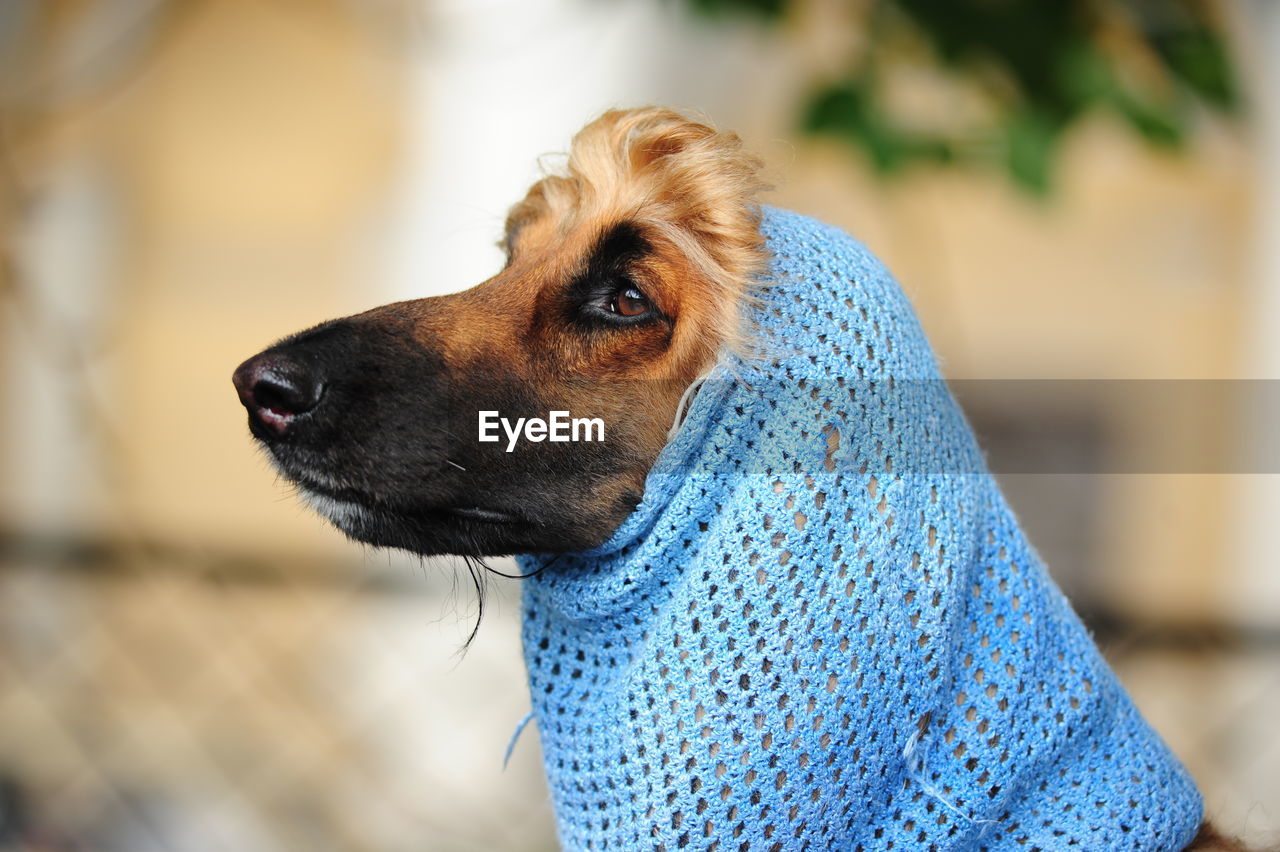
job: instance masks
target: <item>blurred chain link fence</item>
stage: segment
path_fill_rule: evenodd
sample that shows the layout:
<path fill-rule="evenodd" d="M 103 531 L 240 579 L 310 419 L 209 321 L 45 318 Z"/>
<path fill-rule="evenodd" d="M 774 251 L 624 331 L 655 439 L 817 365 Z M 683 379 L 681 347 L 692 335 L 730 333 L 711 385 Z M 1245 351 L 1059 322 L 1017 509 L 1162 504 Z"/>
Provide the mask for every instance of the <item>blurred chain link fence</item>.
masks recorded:
<path fill-rule="evenodd" d="M 506 741 L 527 707 L 512 607 L 503 589 L 491 589 L 485 627 L 464 657 L 459 652 L 471 622 L 455 608 L 449 566 L 432 565 L 433 579 L 410 567 L 315 575 L 260 565 L 223 566 L 179 556 L 61 557 L 17 552 L 11 541 L 0 555 L 0 850 L 114 852 L 333 850 L 538 850 L 555 848 L 534 736 L 522 742 L 503 771 Z"/>
<path fill-rule="evenodd" d="M 548 850 L 556 847 L 534 733 L 525 734 L 505 772 L 501 761 L 506 741 L 527 707 L 511 587 L 489 588 L 489 614 L 469 652 L 458 654 L 468 630 L 469 585 L 449 565 L 366 565 L 324 573 L 180 554 L 44 553 L 9 539 L 0 550 L 0 850 L 7 852 L 227 852 L 454 850 Z M 1144 629 L 1112 621 L 1099 625 L 1099 641 L 1143 711 L 1202 784 L 1210 817 L 1257 843 L 1274 842 L 1280 825 L 1280 740 L 1273 732 L 1280 710 L 1280 644 L 1273 635 Z"/>

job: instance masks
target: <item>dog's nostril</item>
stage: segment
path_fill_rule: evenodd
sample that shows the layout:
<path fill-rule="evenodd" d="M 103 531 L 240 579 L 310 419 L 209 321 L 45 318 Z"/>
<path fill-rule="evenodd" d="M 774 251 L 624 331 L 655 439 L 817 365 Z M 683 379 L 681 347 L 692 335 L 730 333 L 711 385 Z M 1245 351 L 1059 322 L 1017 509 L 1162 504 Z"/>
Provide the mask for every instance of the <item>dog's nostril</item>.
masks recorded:
<path fill-rule="evenodd" d="M 296 377 L 267 372 L 255 381 L 251 390 L 253 398 L 258 407 L 267 409 L 277 414 L 292 416 L 312 410 L 319 401 L 320 387 L 318 383 L 300 380 Z"/>
<path fill-rule="evenodd" d="M 323 395 L 323 383 L 310 369 L 280 355 L 262 355 L 248 360 L 234 372 L 233 381 L 241 401 L 249 411 L 252 419 L 278 435 L 283 434 L 292 419 L 315 408 Z"/>

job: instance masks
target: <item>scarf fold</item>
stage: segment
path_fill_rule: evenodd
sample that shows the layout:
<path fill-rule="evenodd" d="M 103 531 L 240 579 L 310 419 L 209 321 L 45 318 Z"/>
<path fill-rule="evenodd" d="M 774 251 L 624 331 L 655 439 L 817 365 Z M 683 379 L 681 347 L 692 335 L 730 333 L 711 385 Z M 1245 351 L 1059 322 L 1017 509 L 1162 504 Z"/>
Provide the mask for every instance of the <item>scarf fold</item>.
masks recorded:
<path fill-rule="evenodd" d="M 864 247 L 838 230 L 786 211 L 766 208 L 762 228 L 774 260 L 752 311 L 761 356 L 725 359 L 710 375 L 650 475 L 642 503 L 603 546 L 580 554 L 520 557 L 523 572 L 547 569 L 525 583 L 523 639 L 533 701 L 562 843 L 566 849 L 835 850 L 927 849 L 1178 850 L 1191 841 L 1201 820 L 1201 798 L 1184 769 L 1140 716 L 1017 526 L 942 379 L 911 306 L 886 270 Z"/>

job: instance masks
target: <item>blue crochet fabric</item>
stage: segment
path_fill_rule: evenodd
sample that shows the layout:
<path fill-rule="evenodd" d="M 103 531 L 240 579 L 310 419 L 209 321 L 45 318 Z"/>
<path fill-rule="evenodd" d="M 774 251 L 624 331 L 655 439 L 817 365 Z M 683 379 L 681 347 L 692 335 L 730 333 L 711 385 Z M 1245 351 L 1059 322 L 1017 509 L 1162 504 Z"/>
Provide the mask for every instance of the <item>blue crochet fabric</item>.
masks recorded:
<path fill-rule="evenodd" d="M 548 568 L 524 586 L 524 643 L 533 701 L 563 846 L 579 849 L 820 850 L 1176 850 L 1190 842 L 1201 820 L 1202 804 L 1193 782 L 1131 703 L 1024 537 L 985 467 L 964 419 L 943 384 L 913 311 L 890 275 L 864 247 L 837 230 L 789 212 L 766 209 L 763 226 L 774 261 L 753 316 L 767 355 L 717 366 L 650 476 L 642 504 L 605 546 L 562 557 L 522 556 L 524 571 Z"/>

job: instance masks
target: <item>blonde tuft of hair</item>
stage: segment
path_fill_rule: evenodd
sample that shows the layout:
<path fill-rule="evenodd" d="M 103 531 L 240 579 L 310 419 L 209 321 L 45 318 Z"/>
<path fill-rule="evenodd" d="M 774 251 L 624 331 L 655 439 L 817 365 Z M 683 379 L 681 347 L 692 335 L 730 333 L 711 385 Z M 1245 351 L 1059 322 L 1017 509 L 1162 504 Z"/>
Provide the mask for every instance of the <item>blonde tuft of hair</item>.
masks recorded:
<path fill-rule="evenodd" d="M 742 315 L 754 281 L 767 265 L 768 257 L 760 230 L 759 193 L 769 187 L 760 179 L 761 159 L 743 149 L 738 135 L 715 130 L 710 124 L 665 107 L 650 107 L 608 111 L 575 134 L 563 173 L 544 177 L 511 212 L 507 221 L 509 240 L 524 222 L 551 212 L 566 231 L 589 221 L 634 221 L 650 236 L 670 243 L 693 264 L 709 289 L 708 296 L 719 307 L 710 329 L 721 345 L 740 352 L 745 348 Z"/>

